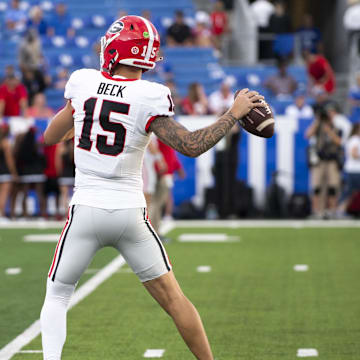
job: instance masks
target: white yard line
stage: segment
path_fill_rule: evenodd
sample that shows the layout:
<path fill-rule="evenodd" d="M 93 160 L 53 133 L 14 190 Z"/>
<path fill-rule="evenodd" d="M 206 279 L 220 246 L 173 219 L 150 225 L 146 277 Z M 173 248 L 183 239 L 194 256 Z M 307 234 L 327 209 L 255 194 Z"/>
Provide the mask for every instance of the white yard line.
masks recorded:
<path fill-rule="evenodd" d="M 295 265 L 294 265 L 293 269 L 295 270 L 293 271 L 300 272 L 305 272 L 309 270 L 309 266 L 306 264 L 297 264 Z"/>
<path fill-rule="evenodd" d="M 298 349 L 297 353 L 297 357 L 318 357 L 319 355 L 317 349 Z"/>
<path fill-rule="evenodd" d="M 21 350 L 17 353 L 30 354 L 37 353 L 41 353 L 44 351 L 40 350 Z"/>
<path fill-rule="evenodd" d="M 181 242 L 207 242 L 211 243 L 218 242 L 235 242 L 240 241 L 240 237 L 238 236 L 230 236 L 226 234 L 218 233 L 185 233 L 178 236 L 178 241 Z"/>
<path fill-rule="evenodd" d="M 143 356 L 146 358 L 158 358 L 162 357 L 165 351 L 165 349 L 147 349 L 144 354 Z"/>
<path fill-rule="evenodd" d="M 120 268 L 126 263 L 123 257 L 119 255 L 81 286 L 74 294 L 70 303 L 69 310 L 94 291 L 96 288 L 109 278 Z M 40 320 L 36 320 L 33 324 L 28 327 L 25 331 L 0 350 L 0 360 L 9 360 L 25 346 L 40 334 Z"/>
<path fill-rule="evenodd" d="M 23 237 L 23 241 L 26 242 L 58 242 L 59 240 L 60 235 L 57 233 L 55 234 L 32 234 L 26 235 Z"/>

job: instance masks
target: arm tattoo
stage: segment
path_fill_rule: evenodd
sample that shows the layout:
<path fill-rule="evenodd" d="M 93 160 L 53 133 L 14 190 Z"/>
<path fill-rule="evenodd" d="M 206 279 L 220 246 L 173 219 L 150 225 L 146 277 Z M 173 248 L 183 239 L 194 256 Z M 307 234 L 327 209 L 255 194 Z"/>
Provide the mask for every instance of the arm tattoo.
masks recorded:
<path fill-rule="evenodd" d="M 150 126 L 150 131 L 153 131 L 157 135 L 160 140 L 182 154 L 191 157 L 197 157 L 211 148 L 229 132 L 237 120 L 229 111 L 223 115 L 213 124 L 204 128 L 194 131 L 190 131 L 178 123 L 171 117 L 159 117 L 152 122 Z"/>

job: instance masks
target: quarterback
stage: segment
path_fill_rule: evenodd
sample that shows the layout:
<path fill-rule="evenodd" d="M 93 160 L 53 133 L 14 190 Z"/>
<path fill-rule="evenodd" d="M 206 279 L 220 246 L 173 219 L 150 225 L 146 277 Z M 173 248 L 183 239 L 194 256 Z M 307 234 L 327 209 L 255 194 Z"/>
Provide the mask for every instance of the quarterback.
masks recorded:
<path fill-rule="evenodd" d="M 71 296 L 80 277 L 97 251 L 104 246 L 113 246 L 119 251 L 147 290 L 170 316 L 188 347 L 197 359 L 212 360 L 213 356 L 201 319 L 196 309 L 183 293 L 175 277 L 166 251 L 148 219 L 142 183 L 142 164 L 145 150 L 152 132 L 162 141 L 184 155 L 195 157 L 207 151 L 229 132 L 235 123 L 255 107 L 264 106 L 258 102 L 264 98 L 256 92 L 245 89 L 240 91 L 230 109 L 212 125 L 192 132 L 183 127 L 173 119 L 174 107 L 169 89 L 162 85 L 140 79 L 144 71 L 154 68 L 158 57 L 160 41 L 156 28 L 146 19 L 136 16 L 125 16 L 114 22 L 101 40 L 101 71 L 86 69 L 77 70 L 71 76 L 65 88 L 66 105 L 52 120 L 44 134 L 44 141 L 48 144 L 54 144 L 73 136 L 75 141 L 74 152 L 76 171 L 74 194 L 70 203 L 68 218 L 57 245 L 48 275 L 46 296 L 41 313 L 42 340 L 44 360 L 60 360 L 66 337 L 66 315 Z"/>

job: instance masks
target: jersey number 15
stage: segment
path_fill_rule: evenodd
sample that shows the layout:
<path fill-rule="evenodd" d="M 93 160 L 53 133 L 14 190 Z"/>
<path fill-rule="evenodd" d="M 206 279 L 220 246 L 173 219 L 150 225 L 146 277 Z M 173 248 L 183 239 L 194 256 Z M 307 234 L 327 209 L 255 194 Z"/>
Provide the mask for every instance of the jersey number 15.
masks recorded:
<path fill-rule="evenodd" d="M 114 141 L 113 145 L 107 145 L 107 136 L 101 135 L 97 135 L 96 142 L 96 147 L 100 154 L 115 156 L 119 155 L 124 149 L 126 133 L 126 128 L 120 123 L 110 122 L 110 114 L 113 112 L 128 115 L 130 106 L 129 104 L 122 103 L 106 100 L 103 101 L 99 117 L 99 123 L 103 130 L 114 133 Z M 90 139 L 92 127 L 94 119 L 94 112 L 96 103 L 98 99 L 96 98 L 90 98 L 85 101 L 84 106 L 85 116 L 83 120 L 83 126 L 81 135 L 79 141 L 78 147 L 85 150 L 90 151 L 92 146 L 93 141 Z"/>

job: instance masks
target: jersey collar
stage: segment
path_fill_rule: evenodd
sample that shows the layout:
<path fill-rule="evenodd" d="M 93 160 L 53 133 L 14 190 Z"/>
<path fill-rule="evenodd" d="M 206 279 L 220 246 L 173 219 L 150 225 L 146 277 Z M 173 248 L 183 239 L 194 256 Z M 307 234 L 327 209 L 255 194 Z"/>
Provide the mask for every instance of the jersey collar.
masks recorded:
<path fill-rule="evenodd" d="M 111 80 L 118 81 L 135 81 L 139 79 L 131 79 L 122 77 L 118 75 L 112 76 L 105 72 L 101 72 L 102 75 L 107 78 Z"/>

